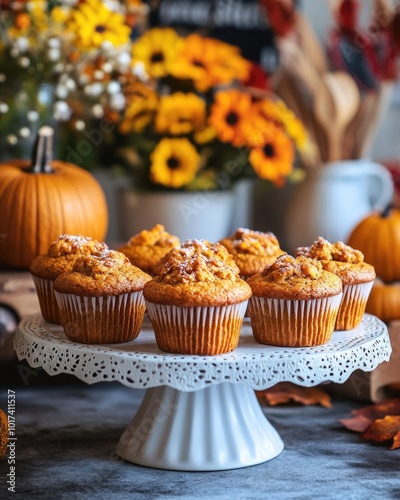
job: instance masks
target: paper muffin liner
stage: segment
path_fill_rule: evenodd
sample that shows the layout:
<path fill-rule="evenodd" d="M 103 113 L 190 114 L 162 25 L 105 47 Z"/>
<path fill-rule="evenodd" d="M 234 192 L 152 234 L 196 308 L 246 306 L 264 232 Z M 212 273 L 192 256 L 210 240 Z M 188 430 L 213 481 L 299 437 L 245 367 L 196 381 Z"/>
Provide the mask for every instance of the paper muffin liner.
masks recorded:
<path fill-rule="evenodd" d="M 145 309 L 145 305 L 142 290 L 113 296 L 95 297 L 88 297 L 54 292 L 60 311 L 61 324 L 67 337 L 71 340 L 83 343 L 94 344 L 122 343 L 133 340 L 138 336 L 142 325 Z"/>
<path fill-rule="evenodd" d="M 146 301 L 147 309 L 155 334 L 157 344 L 160 349 L 167 352 L 181 354 L 206 355 L 215 355 L 230 352 L 237 347 L 244 316 L 248 304 L 248 300 L 241 303 L 223 306 L 209 306 L 183 307 L 157 304 Z"/>
<path fill-rule="evenodd" d="M 335 329 L 338 330 L 350 330 L 357 327 L 361 322 L 374 281 L 370 282 L 350 285 L 343 285 L 343 295 L 336 322 Z"/>
<path fill-rule="evenodd" d="M 289 347 L 301 347 L 321 345 L 329 341 L 334 330 L 336 318 L 342 297 L 341 293 L 334 296 L 319 299 L 297 300 L 288 300 L 258 297 L 253 295 L 249 302 L 249 311 L 254 338 L 258 343 Z"/>
<path fill-rule="evenodd" d="M 56 324 L 61 324 L 59 309 L 56 299 L 53 292 L 53 288 L 54 280 L 43 279 L 36 276 L 32 275 L 32 277 L 36 290 L 42 315 L 45 320 Z"/>

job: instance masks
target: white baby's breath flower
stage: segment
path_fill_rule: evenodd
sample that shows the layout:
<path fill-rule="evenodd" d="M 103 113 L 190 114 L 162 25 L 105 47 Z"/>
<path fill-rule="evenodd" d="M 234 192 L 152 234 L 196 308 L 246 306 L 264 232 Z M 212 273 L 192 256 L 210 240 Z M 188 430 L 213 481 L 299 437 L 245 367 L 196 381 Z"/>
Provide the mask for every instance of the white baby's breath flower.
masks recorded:
<path fill-rule="evenodd" d="M 57 48 L 51 48 L 48 52 L 48 59 L 53 62 L 60 60 L 61 56 L 61 51 Z"/>
<path fill-rule="evenodd" d="M 123 52 L 118 55 L 116 59 L 117 67 L 121 72 L 128 70 L 131 63 L 131 56 L 127 52 Z"/>
<path fill-rule="evenodd" d="M 113 66 L 111 62 L 107 62 L 102 65 L 102 69 L 104 73 L 111 73 L 113 70 Z"/>
<path fill-rule="evenodd" d="M 27 117 L 28 121 L 32 123 L 37 121 L 39 117 L 39 113 L 35 110 L 30 110 L 29 112 L 28 110 Z"/>
<path fill-rule="evenodd" d="M 80 131 L 84 130 L 86 126 L 84 121 L 82 120 L 77 120 L 75 124 L 75 128 Z"/>
<path fill-rule="evenodd" d="M 20 129 L 18 133 L 21 136 L 19 137 L 25 138 L 29 137 L 31 135 L 31 131 L 30 130 L 28 127 L 24 127 Z"/>
<path fill-rule="evenodd" d="M 137 62 L 133 65 L 132 70 L 132 74 L 134 75 L 142 81 L 146 81 L 149 77 L 148 73 L 146 71 L 144 64 L 141 62 Z"/>
<path fill-rule="evenodd" d="M 56 101 L 54 107 L 54 111 L 53 115 L 56 120 L 61 121 L 68 121 L 71 117 L 71 110 L 68 105 L 65 101 Z"/>
<path fill-rule="evenodd" d="M 108 83 L 107 88 L 107 92 L 112 95 L 113 94 L 119 93 L 121 90 L 121 86 L 119 82 L 116 81 L 112 81 Z"/>
<path fill-rule="evenodd" d="M 49 38 L 47 41 L 48 46 L 51 48 L 55 49 L 59 49 L 61 46 L 60 40 L 57 38 Z"/>
<path fill-rule="evenodd" d="M 110 104 L 111 108 L 117 111 L 118 111 L 122 110 L 125 106 L 126 102 L 126 100 L 125 96 L 121 93 L 117 93 L 117 94 L 112 95 L 110 99 Z"/>
<path fill-rule="evenodd" d="M 21 67 L 25 68 L 29 67 L 30 63 L 30 61 L 28 57 L 22 57 L 18 59 L 18 62 Z"/>
<path fill-rule="evenodd" d="M 56 87 L 56 96 L 60 99 L 65 99 L 67 98 L 69 93 L 67 88 L 65 84 L 61 84 Z"/>
<path fill-rule="evenodd" d="M 104 111 L 101 105 L 99 104 L 97 104 L 93 106 L 91 110 L 92 116 L 98 119 L 102 118 L 104 115 Z"/>
<path fill-rule="evenodd" d="M 7 103 L 3 102 L 0 101 L 0 114 L 4 114 L 8 112 L 9 110 L 9 105 Z"/>
<path fill-rule="evenodd" d="M 24 37 L 19 37 L 15 42 L 15 46 L 20 54 L 26 52 L 29 47 L 29 43 L 28 39 Z"/>
<path fill-rule="evenodd" d="M 68 90 L 71 91 L 75 90 L 76 86 L 76 82 L 71 78 L 69 78 L 65 81 L 65 85 Z"/>
<path fill-rule="evenodd" d="M 94 73 L 94 75 L 95 79 L 99 80 L 103 80 L 104 76 L 104 72 L 100 70 L 96 70 Z"/>
<path fill-rule="evenodd" d="M 85 94 L 94 97 L 101 95 L 104 89 L 103 84 L 99 82 L 94 83 L 89 85 L 86 85 L 84 89 Z"/>
<path fill-rule="evenodd" d="M 11 145 L 16 145 L 18 141 L 18 140 L 17 136 L 13 134 L 8 134 L 6 138 L 7 143 Z"/>

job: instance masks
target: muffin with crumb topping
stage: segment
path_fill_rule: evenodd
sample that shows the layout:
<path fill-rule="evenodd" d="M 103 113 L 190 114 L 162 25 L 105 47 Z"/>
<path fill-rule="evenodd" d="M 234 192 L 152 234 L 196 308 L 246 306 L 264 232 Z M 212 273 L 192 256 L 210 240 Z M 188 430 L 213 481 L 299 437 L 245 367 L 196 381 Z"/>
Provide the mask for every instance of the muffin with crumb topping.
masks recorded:
<path fill-rule="evenodd" d="M 364 256 L 362 252 L 349 246 L 340 241 L 332 243 L 320 236 L 311 246 L 297 248 L 295 254 L 309 257 L 320 261 L 324 269 L 337 275 L 341 279 L 343 287 L 343 296 L 337 319 L 335 328 L 338 330 L 349 330 L 357 327 L 361 322 L 372 287 L 376 276 L 374 267 L 364 261 Z"/>
<path fill-rule="evenodd" d="M 247 279 L 253 275 L 261 272 L 266 266 L 270 265 L 281 255 L 287 253 L 281 249 L 278 240 L 274 234 L 270 232 L 266 232 L 256 231 L 244 228 L 238 228 L 232 235 L 224 239 L 220 240 L 221 244 L 226 247 L 228 251 L 233 257 L 240 270 L 240 274 L 243 279 Z"/>
<path fill-rule="evenodd" d="M 230 352 L 237 347 L 243 320 L 251 290 L 245 281 L 240 278 L 238 269 L 233 262 L 226 249 L 218 243 L 212 244 L 204 240 L 187 240 L 183 246 L 171 251 L 168 259 L 157 276 L 145 284 L 143 291 L 148 313 L 153 326 L 158 346 L 162 350 L 173 353 L 201 355 L 215 355 Z"/>
<path fill-rule="evenodd" d="M 50 244 L 47 253 L 37 256 L 32 262 L 30 266 L 30 270 L 35 286 L 39 301 L 41 312 L 44 319 L 53 323 L 60 324 L 60 317 L 57 303 L 53 293 L 53 286 L 54 282 L 58 276 L 67 271 L 71 270 L 77 258 L 83 255 L 93 255 L 102 253 L 109 248 L 105 243 L 80 235 L 63 234 L 56 240 Z"/>
<path fill-rule="evenodd" d="M 321 345 L 329 341 L 334 330 L 336 319 L 342 296 L 342 283 L 339 277 L 328 271 L 324 270 L 320 262 L 303 256 L 295 257 L 287 255 L 283 255 L 260 273 L 254 275 L 247 280 L 252 290 L 252 296 L 248 307 L 253 333 L 256 341 L 262 344 L 293 347 L 300 347 Z"/>
<path fill-rule="evenodd" d="M 145 309 L 143 294 L 144 284 L 151 279 L 149 275 L 130 263 L 129 259 L 123 254 L 117 251 L 107 250 L 98 255 L 88 255 L 77 258 L 71 271 L 62 274 L 54 281 L 54 293 L 59 307 L 61 324 L 67 337 L 74 341 L 93 344 L 118 343 L 134 340 L 139 334 L 143 320 Z"/>
<path fill-rule="evenodd" d="M 172 249 L 180 246 L 180 241 L 178 237 L 168 233 L 163 225 L 158 224 L 149 230 L 144 230 L 137 234 L 131 237 L 127 243 L 119 248 L 118 250 L 126 255 L 129 259 L 131 263 L 150 275 L 155 275 L 155 267 L 160 260 Z"/>

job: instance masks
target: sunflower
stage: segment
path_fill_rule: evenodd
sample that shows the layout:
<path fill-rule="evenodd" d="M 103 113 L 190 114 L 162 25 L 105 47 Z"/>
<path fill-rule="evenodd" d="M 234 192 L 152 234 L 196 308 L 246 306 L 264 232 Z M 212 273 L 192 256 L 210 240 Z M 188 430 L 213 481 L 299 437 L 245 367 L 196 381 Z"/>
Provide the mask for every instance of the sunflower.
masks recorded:
<path fill-rule="evenodd" d="M 147 71 L 153 78 L 158 78 L 166 76 L 169 72 L 168 68 L 183 44 L 183 40 L 172 28 L 153 28 L 142 35 L 132 46 L 132 60 L 134 63 L 141 62 L 144 64 Z"/>
<path fill-rule="evenodd" d="M 251 142 L 257 127 L 255 110 L 253 106 L 252 100 L 249 94 L 233 89 L 225 91 L 221 91 L 216 94 L 214 103 L 212 104 L 209 120 L 209 124 L 215 128 L 218 138 L 223 142 L 230 143 L 236 147 L 240 147 Z"/>
<path fill-rule="evenodd" d="M 201 35 L 194 33 L 185 38 L 181 50 L 177 53 L 177 57 L 170 66 L 170 71 L 173 76 L 177 78 L 188 78 L 193 80 L 196 89 L 200 91 L 207 91 L 213 86 L 230 83 L 234 80 L 243 81 L 247 79 L 250 69 L 250 63 L 241 56 L 238 48 L 215 39 L 202 37 Z"/>
<path fill-rule="evenodd" d="M 157 92 L 153 89 L 141 82 L 135 82 L 124 89 L 127 97 L 127 102 L 122 121 L 120 125 L 120 131 L 123 133 L 135 132 L 139 133 L 143 131 L 153 120 L 159 104 L 159 100 Z"/>
<path fill-rule="evenodd" d="M 190 183 L 193 179 L 198 169 L 200 157 L 195 148 L 186 138 L 176 138 L 172 139 L 164 138 L 158 143 L 151 156 L 150 177 L 153 182 L 172 188 L 180 188 Z"/>
<path fill-rule="evenodd" d="M 130 28 L 125 23 L 124 16 L 118 12 L 114 12 L 107 8 L 102 0 L 87 0 L 78 4 L 76 8 L 71 11 L 71 19 L 67 25 L 67 29 L 74 34 L 77 46 L 81 48 L 98 48 L 105 42 L 109 42 L 114 46 L 120 46 L 129 42 L 130 32 Z"/>
<path fill-rule="evenodd" d="M 264 129 L 264 133 L 265 141 L 263 147 L 257 147 L 251 150 L 249 157 L 249 161 L 257 175 L 263 179 L 271 181 L 277 186 L 282 186 L 286 177 L 292 172 L 294 157 L 294 146 L 292 141 L 281 128 L 271 125 Z"/>
<path fill-rule="evenodd" d="M 204 100 L 194 93 L 189 93 L 177 92 L 170 95 L 166 95 L 161 97 L 158 111 L 155 122 L 155 129 L 157 133 L 176 135 L 186 134 L 203 129 L 205 127 L 206 111 L 206 105 Z"/>

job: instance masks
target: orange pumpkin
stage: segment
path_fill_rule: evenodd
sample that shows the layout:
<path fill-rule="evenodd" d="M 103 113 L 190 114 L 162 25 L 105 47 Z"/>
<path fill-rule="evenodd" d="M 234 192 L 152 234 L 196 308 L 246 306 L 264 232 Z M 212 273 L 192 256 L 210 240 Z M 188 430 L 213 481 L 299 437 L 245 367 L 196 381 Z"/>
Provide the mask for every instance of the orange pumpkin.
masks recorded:
<path fill-rule="evenodd" d="M 372 214 L 363 219 L 353 230 L 348 239 L 348 244 L 353 247 L 362 251 L 366 262 L 374 266 L 377 275 L 385 282 L 391 282 L 400 280 L 400 210 L 389 208 L 380 214 Z"/>
<path fill-rule="evenodd" d="M 7 417 L 4 412 L 0 409 L 0 460 L 5 454 L 7 449 L 8 437 L 8 421 Z"/>
<path fill-rule="evenodd" d="M 371 291 L 366 307 L 366 312 L 375 315 L 383 321 L 388 322 L 395 320 L 400 319 L 400 283 L 396 282 L 391 284 L 386 284 L 377 278 Z"/>
<path fill-rule="evenodd" d="M 87 171 L 75 165 L 60 161 L 51 161 L 53 129 L 45 126 L 40 129 L 32 161 L 14 160 L 0 165 L 0 263 L 13 267 L 27 269 L 36 256 L 47 251 L 49 244 L 63 234 L 79 234 L 103 241 L 106 234 L 108 222 L 108 211 L 104 192 L 94 176 Z"/>

